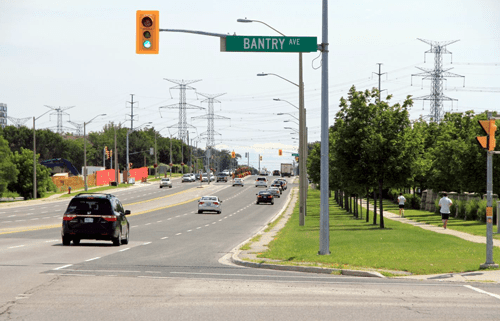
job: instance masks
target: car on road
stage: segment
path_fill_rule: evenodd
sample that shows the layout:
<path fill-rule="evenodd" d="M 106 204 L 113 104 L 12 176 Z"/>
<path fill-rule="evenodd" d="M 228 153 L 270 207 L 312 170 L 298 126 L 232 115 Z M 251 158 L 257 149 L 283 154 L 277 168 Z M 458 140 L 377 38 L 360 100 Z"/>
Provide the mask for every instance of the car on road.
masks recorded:
<path fill-rule="evenodd" d="M 272 197 L 279 198 L 280 198 L 281 191 L 280 191 L 279 187 L 275 186 L 272 186 L 267 189 L 267 191 L 268 191 L 274 196 Z"/>
<path fill-rule="evenodd" d="M 271 187 L 275 187 L 279 190 L 280 194 L 283 192 L 283 187 L 281 183 L 282 182 L 276 181 L 275 181 L 269 186 Z"/>
<path fill-rule="evenodd" d="M 235 178 L 233 182 L 232 186 L 239 186 L 244 187 L 244 183 L 242 179 L 240 178 Z"/>
<path fill-rule="evenodd" d="M 286 179 L 281 178 L 274 180 L 277 181 L 281 183 L 282 185 L 282 190 L 286 190 L 287 188 L 287 183 Z"/>
<path fill-rule="evenodd" d="M 227 175 L 223 173 L 219 173 L 217 176 L 217 182 L 227 182 L 228 180 L 228 175 Z"/>
<path fill-rule="evenodd" d="M 265 203 L 269 203 L 272 205 L 274 205 L 274 198 L 272 194 L 268 191 L 267 190 L 263 190 L 256 194 L 257 196 L 256 204 Z"/>
<path fill-rule="evenodd" d="M 171 178 L 161 178 L 159 187 L 161 188 L 166 187 L 172 188 L 172 183 L 170 179 Z"/>
<path fill-rule="evenodd" d="M 267 184 L 268 182 L 266 177 L 257 177 L 255 183 L 255 187 L 263 187 L 267 188 Z"/>
<path fill-rule="evenodd" d="M 274 170 L 273 172 L 273 176 L 280 176 L 280 171 L 278 170 Z"/>
<path fill-rule="evenodd" d="M 195 177 L 192 176 L 194 175 L 187 173 L 189 174 L 184 174 L 181 181 L 182 183 L 187 182 L 193 182 L 195 181 Z"/>
<path fill-rule="evenodd" d="M 124 210 L 123 206 L 118 198 L 112 194 L 92 193 L 81 193 L 72 198 L 63 216 L 61 234 L 63 245 L 68 246 L 72 240 L 74 245 L 78 245 L 82 239 L 109 240 L 116 246 L 129 243 L 130 225 L 126 216 L 132 213 L 128 210 Z"/>
<path fill-rule="evenodd" d="M 202 196 L 198 202 L 198 214 L 200 214 L 206 211 L 214 211 L 219 214 L 221 213 L 222 209 L 222 200 L 221 200 L 216 196 Z"/>

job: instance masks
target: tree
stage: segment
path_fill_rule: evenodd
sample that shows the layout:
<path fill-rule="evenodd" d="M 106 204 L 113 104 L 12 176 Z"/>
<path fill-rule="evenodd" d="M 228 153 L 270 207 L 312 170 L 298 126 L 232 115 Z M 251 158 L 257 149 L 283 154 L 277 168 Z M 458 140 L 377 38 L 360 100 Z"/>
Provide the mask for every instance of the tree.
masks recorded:
<path fill-rule="evenodd" d="M 19 171 L 14 163 L 12 159 L 13 155 L 11 151 L 8 146 L 8 142 L 4 138 L 0 136 L 0 197 L 6 191 L 8 184 L 16 182 Z"/>
<path fill-rule="evenodd" d="M 8 186 L 9 190 L 15 191 L 25 198 L 33 198 L 33 152 L 28 149 L 21 148 L 21 152 L 14 152 L 13 158 L 13 162 L 19 172 L 18 178 L 16 182 L 11 182 Z M 49 168 L 37 163 L 40 156 L 38 153 L 36 156 L 37 160 L 36 168 L 37 190 L 37 197 L 43 197 L 48 190 L 55 190 L 55 186 L 51 178 L 51 172 Z"/>

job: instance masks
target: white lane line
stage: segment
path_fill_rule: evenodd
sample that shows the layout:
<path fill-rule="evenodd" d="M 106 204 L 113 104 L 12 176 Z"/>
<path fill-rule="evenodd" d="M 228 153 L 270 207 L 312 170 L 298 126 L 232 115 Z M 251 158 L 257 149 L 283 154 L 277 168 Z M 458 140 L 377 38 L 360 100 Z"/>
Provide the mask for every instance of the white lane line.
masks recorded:
<path fill-rule="evenodd" d="M 84 261 L 87 262 L 99 259 L 101 257 L 96 257 L 92 258 Z"/>
<path fill-rule="evenodd" d="M 203 227 L 198 227 L 195 229 L 201 229 Z"/>
<path fill-rule="evenodd" d="M 167 237 L 162 237 L 161 239 L 163 240 L 169 238 Z"/>
<path fill-rule="evenodd" d="M 49 211 L 43 211 L 40 213 L 47 213 Z"/>
<path fill-rule="evenodd" d="M 16 222 L 22 222 L 27 220 L 16 220 Z"/>
<path fill-rule="evenodd" d="M 56 239 L 57 240 L 50 240 L 44 241 L 47 243 L 60 241 Z"/>
<path fill-rule="evenodd" d="M 9 249 L 20 248 L 20 247 L 24 247 L 26 245 L 17 245 L 19 246 L 15 246 L 9 247 Z"/>
<path fill-rule="evenodd" d="M 491 296 L 495 298 L 500 299 L 500 295 L 487 292 L 478 288 L 473 287 L 469 285 L 464 285 L 464 287 L 468 288 L 477 292 Z"/>
<path fill-rule="evenodd" d="M 9 223 L 13 221 L 11 221 L 6 221 L 3 223 Z"/>
<path fill-rule="evenodd" d="M 32 218 L 34 219 L 30 219 L 33 220 L 38 220 L 40 218 Z"/>
<path fill-rule="evenodd" d="M 143 245 L 147 245 L 153 243 L 151 242 L 147 242 L 145 243 L 141 244 Z"/>
<path fill-rule="evenodd" d="M 219 222 L 223 220 L 221 219 L 218 220 Z"/>
<path fill-rule="evenodd" d="M 146 225 L 146 226 L 151 224 L 153 223 L 148 223 L 144 225 Z"/>
<path fill-rule="evenodd" d="M 193 230 L 187 230 L 187 232 L 191 232 Z"/>
<path fill-rule="evenodd" d="M 119 250 L 119 252 L 123 252 L 128 250 L 131 248 L 127 248 Z"/>
<path fill-rule="evenodd" d="M 52 270 L 60 270 L 70 266 L 72 266 L 72 264 L 67 264 L 69 265 L 65 265 L 54 269 Z"/>
<path fill-rule="evenodd" d="M 216 224 L 216 222 L 214 222 L 211 224 Z"/>
<path fill-rule="evenodd" d="M 163 221 L 157 221 L 157 223 L 161 223 Z"/>
<path fill-rule="evenodd" d="M 138 227 L 138 225 L 134 225 L 136 226 L 130 226 L 133 228 Z"/>
<path fill-rule="evenodd" d="M 177 233 L 176 236 L 183 234 L 181 233 Z"/>
<path fill-rule="evenodd" d="M 43 219 L 49 219 L 51 217 L 43 217 Z"/>
<path fill-rule="evenodd" d="M 7 217 L 11 218 L 9 217 L 15 217 L 17 215 L 11 215 Z"/>
<path fill-rule="evenodd" d="M 205 226 L 207 227 L 211 224 L 207 224 Z"/>
<path fill-rule="evenodd" d="M 169 218 L 166 220 L 171 220 L 171 218 Z"/>

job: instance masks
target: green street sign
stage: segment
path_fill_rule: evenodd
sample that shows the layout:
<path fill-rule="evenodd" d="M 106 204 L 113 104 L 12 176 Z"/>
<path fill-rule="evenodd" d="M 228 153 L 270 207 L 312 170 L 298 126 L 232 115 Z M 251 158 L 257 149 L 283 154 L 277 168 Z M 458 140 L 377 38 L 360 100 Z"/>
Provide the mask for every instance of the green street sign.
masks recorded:
<path fill-rule="evenodd" d="M 288 37 L 254 36 L 226 36 L 226 38 L 221 38 L 221 51 L 228 52 L 313 52 L 317 51 L 317 37 Z"/>
<path fill-rule="evenodd" d="M 299 154 L 297 153 L 292 153 L 292 156 L 299 157 Z"/>

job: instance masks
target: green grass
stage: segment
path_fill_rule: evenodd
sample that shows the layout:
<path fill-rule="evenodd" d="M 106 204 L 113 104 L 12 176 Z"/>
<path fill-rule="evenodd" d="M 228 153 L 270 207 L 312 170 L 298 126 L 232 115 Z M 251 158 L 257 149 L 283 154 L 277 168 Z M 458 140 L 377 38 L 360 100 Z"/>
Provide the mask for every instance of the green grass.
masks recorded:
<path fill-rule="evenodd" d="M 319 245 L 319 234 L 320 192 L 312 189 L 308 194 L 308 206 L 305 226 L 300 227 L 298 223 L 298 203 L 287 225 L 281 230 L 275 240 L 270 243 L 268 251 L 258 257 L 286 261 L 293 264 L 309 263 L 313 262 L 323 267 L 354 269 L 372 268 L 392 271 L 406 271 L 415 274 L 430 274 L 473 271 L 479 269 L 479 265 L 485 262 L 486 254 L 486 246 L 482 244 L 472 243 L 453 236 L 436 233 L 406 224 L 386 219 L 384 229 L 360 219 L 356 220 L 353 216 L 342 209 L 335 203 L 334 199 L 330 199 L 330 255 L 318 255 Z M 500 258 L 500 249 L 494 248 L 494 257 Z"/>
<path fill-rule="evenodd" d="M 447 228 L 450 229 L 475 235 L 486 237 L 486 225 L 484 222 L 472 220 L 466 221 L 458 218 L 450 217 L 447 224 Z M 441 216 L 432 212 L 421 210 L 405 209 L 404 214 L 405 218 L 424 223 L 430 224 L 436 226 L 442 226 Z M 398 205 L 393 203 L 388 200 L 383 200 L 383 210 L 400 215 L 399 214 L 399 209 Z M 493 238 L 500 240 L 500 234 L 493 234 Z M 494 224 L 493 229 L 494 233 L 498 230 Z M 366 199 L 363 203 L 366 204 Z M 370 203 L 372 207 L 374 205 Z"/>

